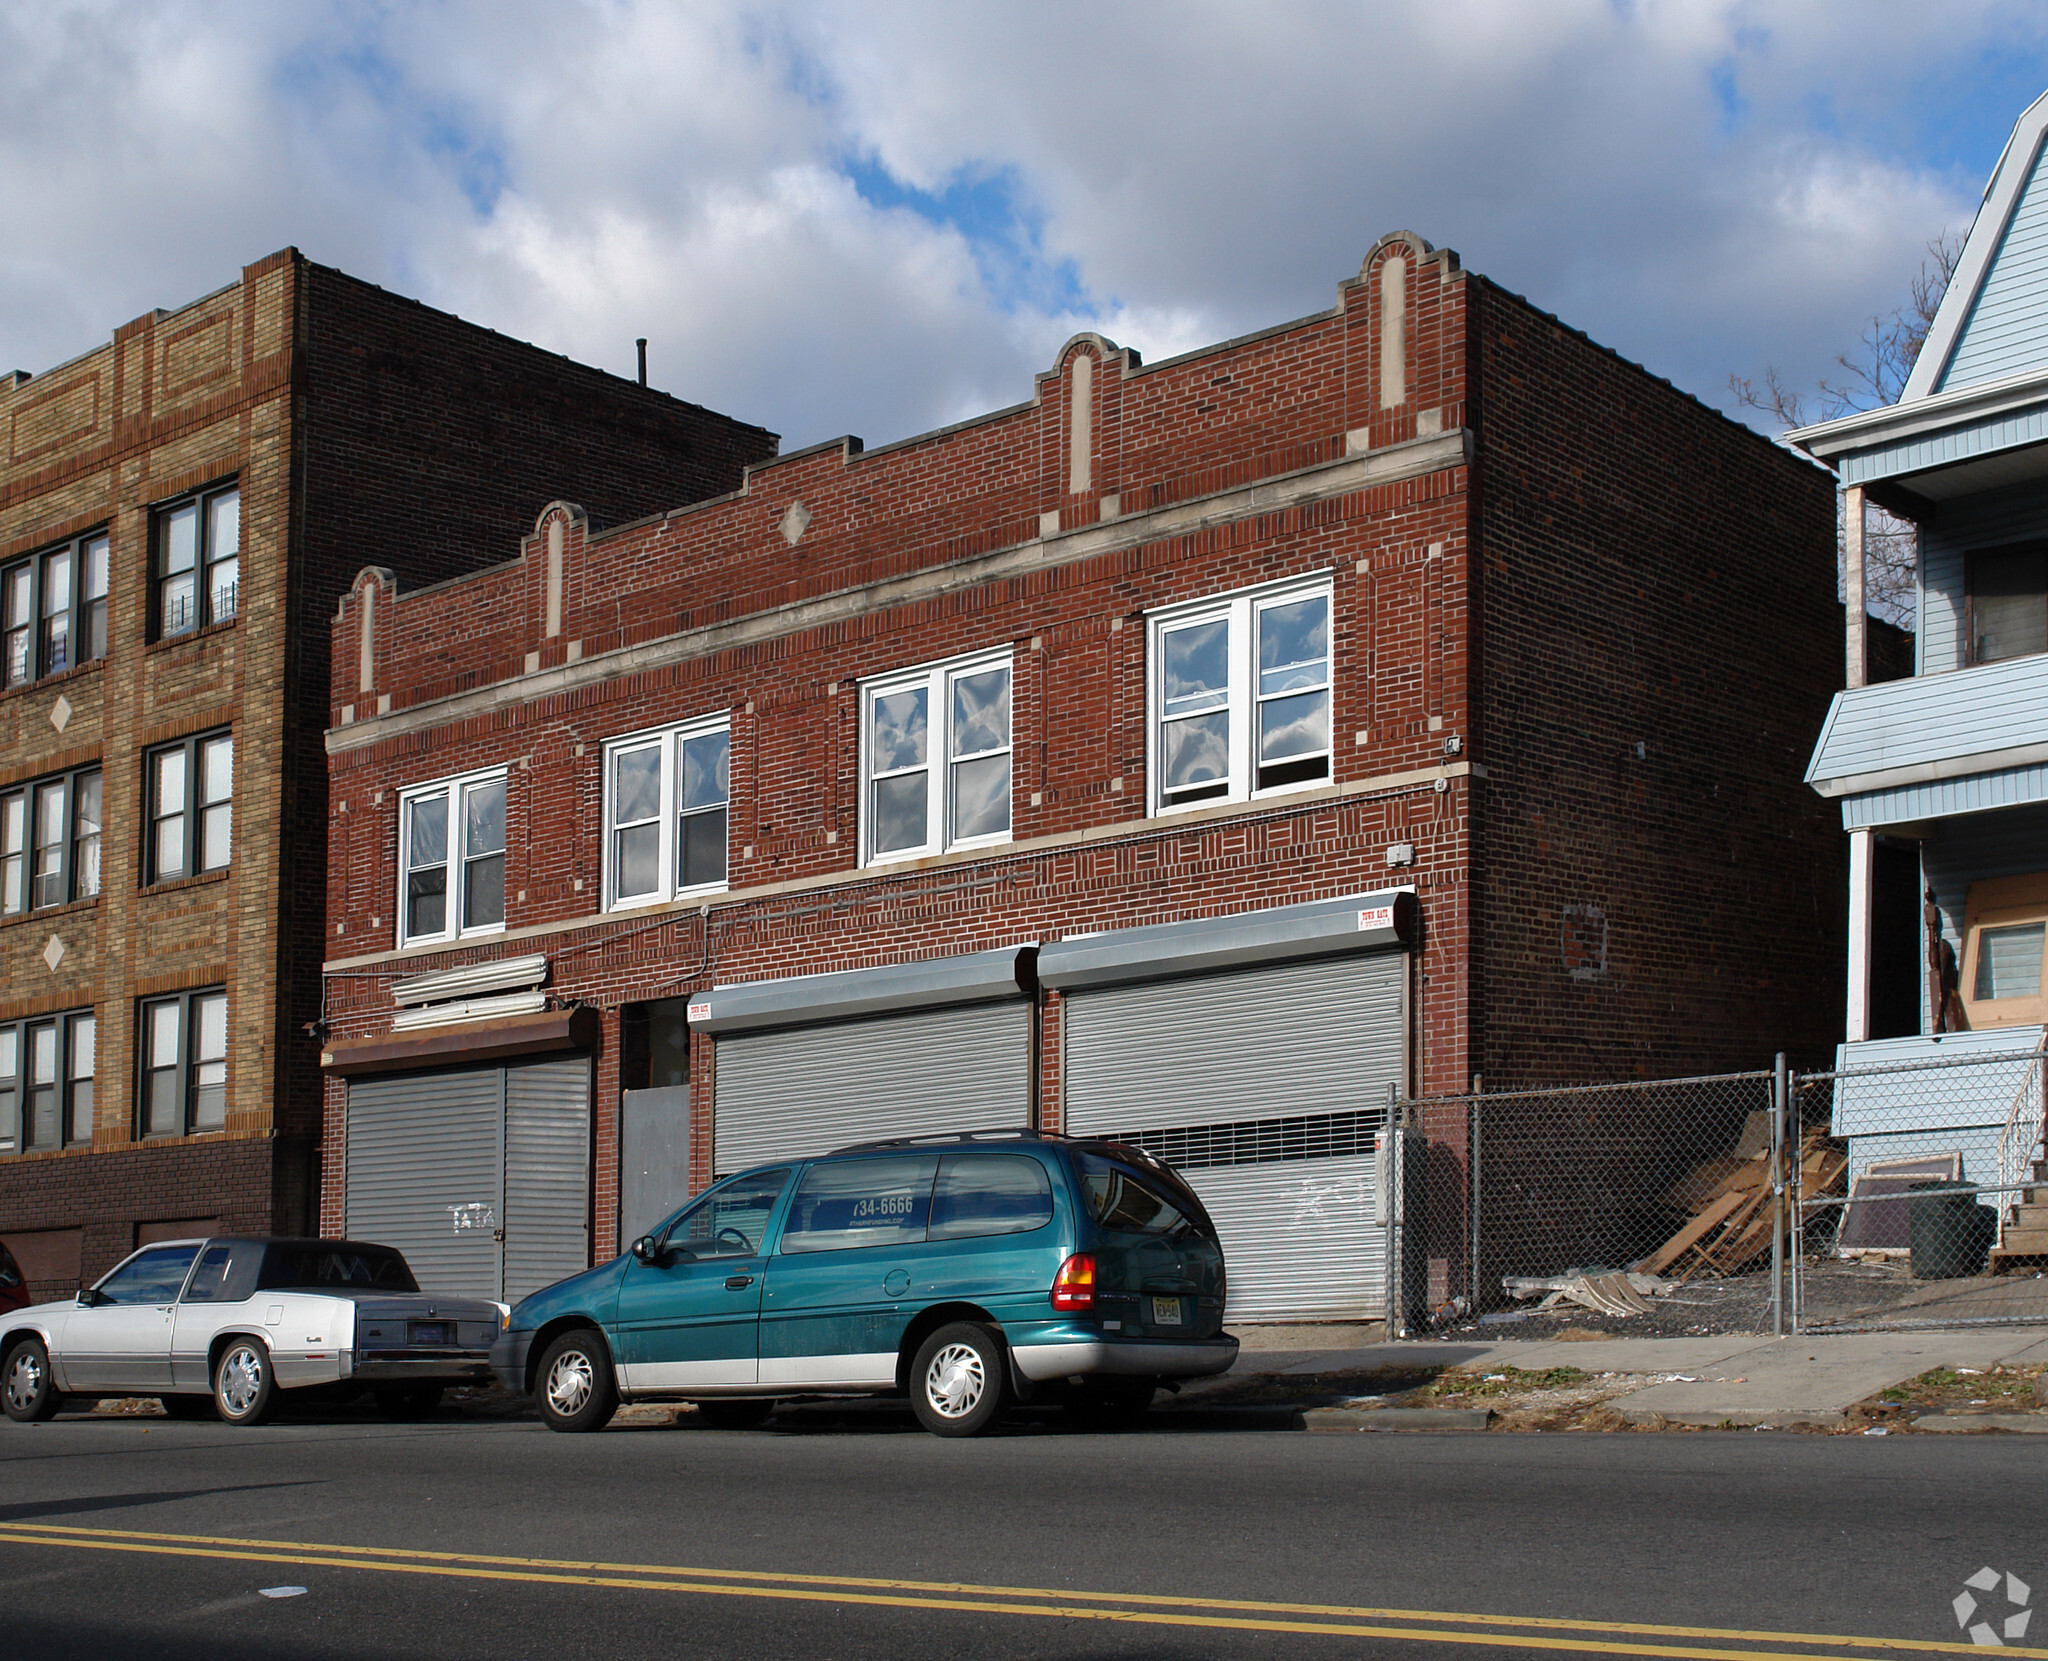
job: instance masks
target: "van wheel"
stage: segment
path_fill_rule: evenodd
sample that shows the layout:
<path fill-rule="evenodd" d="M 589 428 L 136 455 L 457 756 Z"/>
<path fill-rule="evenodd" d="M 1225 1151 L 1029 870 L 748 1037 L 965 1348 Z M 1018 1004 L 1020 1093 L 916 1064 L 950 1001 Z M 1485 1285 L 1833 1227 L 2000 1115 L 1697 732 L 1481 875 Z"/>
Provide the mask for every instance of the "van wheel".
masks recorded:
<path fill-rule="evenodd" d="M 242 1338 L 231 1341 L 223 1350 L 214 1369 L 213 1401 L 219 1418 L 233 1426 L 259 1425 L 271 1416 L 277 1397 L 270 1355 L 265 1345 L 256 1339 Z"/>
<path fill-rule="evenodd" d="M 986 1326 L 962 1322 L 948 1325 L 931 1334 L 918 1350 L 911 1372 L 913 1410 L 929 1432 L 946 1437 L 977 1436 L 992 1429 L 1007 1403 L 1007 1365 L 1001 1338 Z"/>
<path fill-rule="evenodd" d="M 0 1404 L 9 1418 L 22 1422 L 42 1422 L 54 1418 L 64 1401 L 54 1387 L 47 1351 L 40 1340 L 31 1338 L 18 1343 L 7 1355 L 0 1376 Z"/>
<path fill-rule="evenodd" d="M 1157 1381 L 1149 1377 L 1107 1375 L 1092 1377 L 1075 1387 L 1064 1403 L 1065 1410 L 1077 1423 L 1090 1428 L 1111 1428 L 1134 1423 L 1149 1410 L 1157 1389 Z"/>
<path fill-rule="evenodd" d="M 584 1432 L 599 1430 L 613 1418 L 619 1404 L 612 1365 L 601 1336 L 593 1329 L 580 1327 L 558 1336 L 542 1355 L 537 1372 L 535 1398 L 542 1419 L 553 1431 Z"/>
<path fill-rule="evenodd" d="M 756 1428 L 768 1419 L 777 1405 L 774 1400 L 724 1399 L 694 1403 L 696 1412 L 702 1422 L 711 1428 L 741 1430 Z"/>

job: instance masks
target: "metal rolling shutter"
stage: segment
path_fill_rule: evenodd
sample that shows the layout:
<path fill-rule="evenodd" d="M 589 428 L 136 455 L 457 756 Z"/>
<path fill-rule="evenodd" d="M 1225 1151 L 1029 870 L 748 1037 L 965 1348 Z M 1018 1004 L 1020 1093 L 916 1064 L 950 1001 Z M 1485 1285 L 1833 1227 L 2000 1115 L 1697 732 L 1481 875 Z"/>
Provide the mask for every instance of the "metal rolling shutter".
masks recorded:
<path fill-rule="evenodd" d="M 1072 1135 L 1131 1137 L 1177 1164 L 1218 1221 L 1230 1277 L 1231 1320 L 1374 1318 L 1384 1306 L 1384 1230 L 1374 1224 L 1374 1183 L 1369 1131 L 1404 1078 L 1406 953 L 1384 951 L 1244 967 L 1211 974 L 1075 991 L 1064 1003 L 1065 1125 Z M 1263 1144 L 1257 1161 L 1229 1163 L 1200 1149 L 1241 1150 Z M 1321 1144 L 1342 1157 L 1283 1158 Z M 1155 1137 L 1150 1132 L 1193 1131 L 1192 1135 Z"/>
<path fill-rule="evenodd" d="M 589 1265 L 590 1061 L 581 1054 L 506 1067 L 505 1078 L 503 1299 L 509 1303 Z"/>
<path fill-rule="evenodd" d="M 716 1172 L 725 1175 L 771 1160 L 814 1156 L 862 1140 L 1029 1123 L 1030 1106 L 1030 1004 L 1016 1001 L 944 1007 L 885 1017 L 782 1030 L 722 1034 L 717 1037 L 713 1120 Z"/>
<path fill-rule="evenodd" d="M 498 1298 L 501 1250 L 495 1236 L 502 1210 L 502 1070 L 487 1069 L 354 1079 L 349 1086 L 346 1147 L 345 1228 L 350 1237 L 401 1249 L 424 1291 Z"/>
<path fill-rule="evenodd" d="M 1205 1168 L 1182 1173 L 1211 1213 L 1223 1242 L 1229 1283 L 1228 1320 L 1378 1319 L 1385 1299 L 1384 1228 L 1374 1226 L 1375 1158 L 1367 1156 Z"/>

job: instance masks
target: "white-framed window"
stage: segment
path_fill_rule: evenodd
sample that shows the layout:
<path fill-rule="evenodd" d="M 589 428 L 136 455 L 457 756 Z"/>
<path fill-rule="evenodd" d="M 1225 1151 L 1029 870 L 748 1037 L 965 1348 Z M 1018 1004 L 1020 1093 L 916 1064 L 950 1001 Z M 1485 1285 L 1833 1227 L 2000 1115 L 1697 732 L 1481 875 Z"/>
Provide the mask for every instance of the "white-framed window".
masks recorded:
<path fill-rule="evenodd" d="M 1149 766 L 1152 811 L 1162 813 L 1328 783 L 1332 777 L 1331 584 L 1323 576 L 1162 610 L 1149 618 Z"/>
<path fill-rule="evenodd" d="M 399 917 L 402 944 L 410 944 L 501 931 L 505 922 L 506 771 L 496 769 L 412 788 L 401 793 L 399 812 Z"/>
<path fill-rule="evenodd" d="M 724 715 L 637 734 L 607 744 L 604 758 L 606 843 L 605 890 L 607 908 L 641 906 L 692 893 L 722 890 L 727 883 L 730 782 L 730 733 Z"/>
<path fill-rule="evenodd" d="M 863 685 L 861 741 L 861 839 L 863 863 L 875 863 L 1009 841 L 1011 835 L 1012 661 L 1006 650 L 882 677 Z"/>

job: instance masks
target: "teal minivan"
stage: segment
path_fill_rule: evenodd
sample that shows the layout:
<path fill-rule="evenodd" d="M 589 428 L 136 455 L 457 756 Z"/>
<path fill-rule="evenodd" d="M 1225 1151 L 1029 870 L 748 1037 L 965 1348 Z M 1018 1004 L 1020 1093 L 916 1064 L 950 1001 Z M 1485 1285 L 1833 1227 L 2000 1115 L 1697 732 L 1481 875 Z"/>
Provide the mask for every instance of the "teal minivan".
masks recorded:
<path fill-rule="evenodd" d="M 506 1387 L 534 1395 L 545 1423 L 562 1432 L 599 1429 L 623 1401 L 688 1400 L 714 1424 L 738 1428 L 764 1421 L 780 1398 L 907 1393 L 922 1424 L 939 1436 L 981 1435 L 1015 1402 L 1052 1401 L 1086 1418 L 1111 1419 L 1142 1412 L 1162 1382 L 1223 1372 L 1236 1360 L 1238 1340 L 1222 1331 L 1227 1278 L 1216 1230 L 1197 1197 L 1171 1168 L 1132 1146 L 1030 1133 L 988 1132 L 874 1143 L 742 1172 L 718 1183 L 611 1262 L 543 1289 L 517 1304 L 491 1358 Z"/>

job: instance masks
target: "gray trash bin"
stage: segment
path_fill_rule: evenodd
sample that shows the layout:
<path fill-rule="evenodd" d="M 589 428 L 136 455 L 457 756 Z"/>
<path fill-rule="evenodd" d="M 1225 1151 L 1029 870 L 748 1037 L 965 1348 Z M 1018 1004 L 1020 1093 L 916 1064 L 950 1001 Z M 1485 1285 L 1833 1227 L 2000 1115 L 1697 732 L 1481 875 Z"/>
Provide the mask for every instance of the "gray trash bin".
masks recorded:
<path fill-rule="evenodd" d="M 1924 1181 L 1911 1184 L 1910 1217 L 1911 1273 L 1915 1279 L 1926 1280 L 1969 1277 L 1980 1273 L 1986 1265 L 1990 1243 L 1995 1234 L 1995 1211 L 1976 1202 L 1975 1185 L 1964 1181 Z"/>

